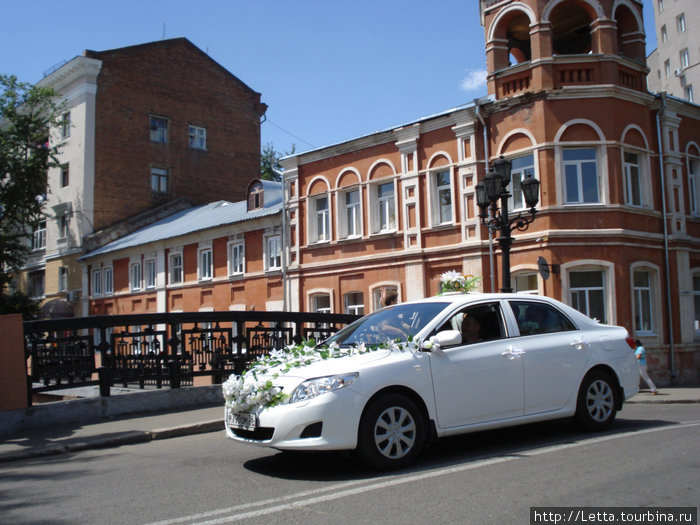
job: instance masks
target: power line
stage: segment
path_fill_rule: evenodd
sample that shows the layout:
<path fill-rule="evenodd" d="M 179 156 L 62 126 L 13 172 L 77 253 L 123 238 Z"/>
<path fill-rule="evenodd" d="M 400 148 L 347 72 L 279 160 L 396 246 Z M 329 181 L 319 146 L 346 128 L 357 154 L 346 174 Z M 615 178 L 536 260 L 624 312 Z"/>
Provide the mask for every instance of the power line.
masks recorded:
<path fill-rule="evenodd" d="M 290 132 L 273 122 L 268 118 L 263 122 L 268 122 L 285 133 L 298 140 L 308 145 L 313 148 L 317 148 L 317 146 L 297 136 Z"/>

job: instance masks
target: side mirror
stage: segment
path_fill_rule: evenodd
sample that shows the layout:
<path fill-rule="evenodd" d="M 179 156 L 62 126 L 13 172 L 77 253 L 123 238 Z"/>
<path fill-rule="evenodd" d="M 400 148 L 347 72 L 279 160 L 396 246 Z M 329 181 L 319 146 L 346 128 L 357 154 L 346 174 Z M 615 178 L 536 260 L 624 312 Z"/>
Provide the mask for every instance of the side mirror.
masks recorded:
<path fill-rule="evenodd" d="M 434 341 L 440 345 L 440 347 L 446 347 L 451 346 L 458 345 L 462 343 L 462 335 L 460 331 L 456 330 L 444 330 L 437 333 L 435 337 Z"/>

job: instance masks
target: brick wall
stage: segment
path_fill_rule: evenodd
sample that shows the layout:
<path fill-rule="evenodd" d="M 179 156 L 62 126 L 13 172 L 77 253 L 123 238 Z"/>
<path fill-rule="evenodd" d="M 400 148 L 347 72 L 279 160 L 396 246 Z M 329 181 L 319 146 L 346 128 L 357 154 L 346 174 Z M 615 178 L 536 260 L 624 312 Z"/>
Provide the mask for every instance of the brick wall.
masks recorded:
<path fill-rule="evenodd" d="M 185 39 L 174 39 L 102 52 L 87 52 L 88 56 L 104 61 L 98 80 L 96 131 L 95 191 L 95 229 L 100 229 L 182 195 L 197 204 L 224 199 L 235 202 L 244 199 L 247 181 L 260 175 L 260 118 L 266 108 L 259 95 Z M 165 117 L 169 122 L 167 145 L 150 141 L 150 115 Z M 169 169 L 168 194 L 159 194 L 151 191 L 151 166 Z M 188 139 L 189 125 L 206 128 L 206 150 L 190 149 Z"/>

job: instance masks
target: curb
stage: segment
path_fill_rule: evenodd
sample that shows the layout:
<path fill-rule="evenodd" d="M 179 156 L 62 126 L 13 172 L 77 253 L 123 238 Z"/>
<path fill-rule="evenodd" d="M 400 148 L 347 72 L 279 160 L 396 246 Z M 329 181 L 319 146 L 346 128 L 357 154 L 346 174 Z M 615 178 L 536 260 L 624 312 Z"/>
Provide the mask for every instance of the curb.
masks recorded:
<path fill-rule="evenodd" d="M 223 430 L 223 420 L 218 420 L 203 422 L 176 427 L 159 429 L 150 431 L 128 431 L 90 437 L 63 444 L 59 443 L 10 452 L 0 453 L 0 463 L 10 462 L 25 459 L 30 459 L 93 449 L 116 447 L 126 445 L 143 443 L 155 440 L 167 439 L 190 435 L 213 432 Z"/>

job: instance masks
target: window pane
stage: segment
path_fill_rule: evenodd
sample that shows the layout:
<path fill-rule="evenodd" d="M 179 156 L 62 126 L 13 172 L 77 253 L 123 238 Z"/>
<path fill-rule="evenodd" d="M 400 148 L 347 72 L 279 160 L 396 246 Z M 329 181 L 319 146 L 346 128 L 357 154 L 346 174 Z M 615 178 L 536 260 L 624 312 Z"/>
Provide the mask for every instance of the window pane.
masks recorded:
<path fill-rule="evenodd" d="M 580 202 L 579 194 L 578 181 L 578 171 L 576 165 L 566 165 L 565 168 L 566 196 L 566 202 L 573 203 Z"/>
<path fill-rule="evenodd" d="M 584 198 L 584 202 L 598 202 L 598 188 L 596 164 L 595 162 L 586 162 L 581 164 L 582 174 L 582 179 Z"/>
<path fill-rule="evenodd" d="M 563 151 L 563 160 L 565 161 L 596 160 L 596 154 L 595 149 L 567 149 Z"/>
<path fill-rule="evenodd" d="M 577 271 L 575 272 L 571 272 L 570 277 L 570 283 L 572 288 L 586 287 L 599 286 L 603 286 L 602 276 L 602 272 L 598 271 Z"/>

